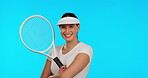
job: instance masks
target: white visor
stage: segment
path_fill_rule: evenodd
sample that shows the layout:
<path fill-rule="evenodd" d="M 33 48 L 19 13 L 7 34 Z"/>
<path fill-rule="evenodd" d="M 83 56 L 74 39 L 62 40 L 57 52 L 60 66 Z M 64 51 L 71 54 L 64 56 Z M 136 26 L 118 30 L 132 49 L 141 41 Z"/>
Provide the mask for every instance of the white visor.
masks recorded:
<path fill-rule="evenodd" d="M 71 17 L 63 17 L 65 18 L 61 18 L 58 22 L 58 24 L 55 24 L 58 26 L 64 24 L 80 24 L 80 22 L 77 18 Z"/>

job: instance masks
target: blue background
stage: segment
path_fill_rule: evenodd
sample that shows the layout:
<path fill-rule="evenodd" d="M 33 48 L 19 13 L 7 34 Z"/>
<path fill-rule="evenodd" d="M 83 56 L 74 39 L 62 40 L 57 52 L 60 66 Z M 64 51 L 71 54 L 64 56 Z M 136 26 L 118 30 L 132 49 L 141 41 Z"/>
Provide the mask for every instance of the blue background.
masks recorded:
<path fill-rule="evenodd" d="M 148 78 L 148 0 L 1 0 L 0 3 L 0 78 L 39 78 L 45 63 L 46 57 L 42 55 L 31 52 L 24 47 L 20 40 L 19 35 L 19 28 L 22 22 L 28 17 L 32 15 L 41 15 L 47 18 L 54 26 L 56 33 L 56 45 L 61 45 L 65 43 L 60 35 L 59 28 L 55 26 L 57 22 L 63 13 L 67 12 L 71 12 L 76 14 L 79 18 L 81 22 L 81 28 L 79 32 L 79 40 L 93 47 L 94 51 L 93 58 L 88 76 L 87 78 Z"/>

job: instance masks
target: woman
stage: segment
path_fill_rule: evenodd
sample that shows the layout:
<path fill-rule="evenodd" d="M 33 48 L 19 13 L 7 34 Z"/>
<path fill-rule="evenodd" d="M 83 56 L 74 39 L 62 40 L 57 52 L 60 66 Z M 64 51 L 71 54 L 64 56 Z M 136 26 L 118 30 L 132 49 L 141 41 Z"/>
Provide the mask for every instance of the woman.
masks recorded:
<path fill-rule="evenodd" d="M 56 50 L 58 55 L 58 57 L 64 65 L 59 69 L 57 65 L 51 60 L 48 58 L 46 62 L 45 66 L 42 73 L 41 78 L 86 78 L 90 65 L 91 60 L 92 56 L 92 48 L 90 46 L 79 41 L 78 38 L 77 34 L 80 28 L 80 23 L 78 19 L 75 15 L 76 14 L 70 13 L 65 13 L 58 22 L 57 26 L 59 26 L 61 34 L 61 35 L 64 39 L 66 41 L 66 45 L 56 46 Z M 52 54 L 52 50 L 50 54 L 51 56 Z"/>

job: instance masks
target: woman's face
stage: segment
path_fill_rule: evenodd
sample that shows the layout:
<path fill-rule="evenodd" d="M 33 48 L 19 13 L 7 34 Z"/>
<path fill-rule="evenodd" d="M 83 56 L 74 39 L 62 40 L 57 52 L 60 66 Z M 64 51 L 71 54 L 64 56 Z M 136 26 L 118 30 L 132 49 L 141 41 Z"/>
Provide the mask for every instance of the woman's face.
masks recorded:
<path fill-rule="evenodd" d="M 61 25 L 60 28 L 61 34 L 63 38 L 67 41 L 72 41 L 76 39 L 77 41 L 77 33 L 79 30 L 80 26 L 79 25 L 71 24 L 64 24 L 66 25 Z"/>

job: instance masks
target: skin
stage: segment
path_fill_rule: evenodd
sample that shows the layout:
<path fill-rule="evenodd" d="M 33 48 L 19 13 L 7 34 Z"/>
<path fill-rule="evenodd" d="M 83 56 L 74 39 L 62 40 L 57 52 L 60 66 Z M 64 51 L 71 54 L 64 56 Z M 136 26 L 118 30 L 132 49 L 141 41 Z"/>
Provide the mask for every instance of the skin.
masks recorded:
<path fill-rule="evenodd" d="M 55 75 L 52 75 L 50 68 L 51 66 L 51 61 L 47 60 L 41 76 L 41 78 L 72 78 L 84 69 L 88 63 L 89 63 L 90 59 L 88 55 L 84 53 L 79 53 L 75 58 L 71 65 L 67 68 L 65 65 L 63 66 L 59 69 L 59 73 Z M 79 42 L 77 38 L 77 32 L 79 31 L 80 27 L 79 25 L 71 24 L 64 24 L 66 25 L 61 25 L 60 28 L 61 34 L 64 39 L 65 39 L 66 43 L 65 48 L 62 49 L 62 54 L 66 54 L 67 53 L 76 46 Z"/>

